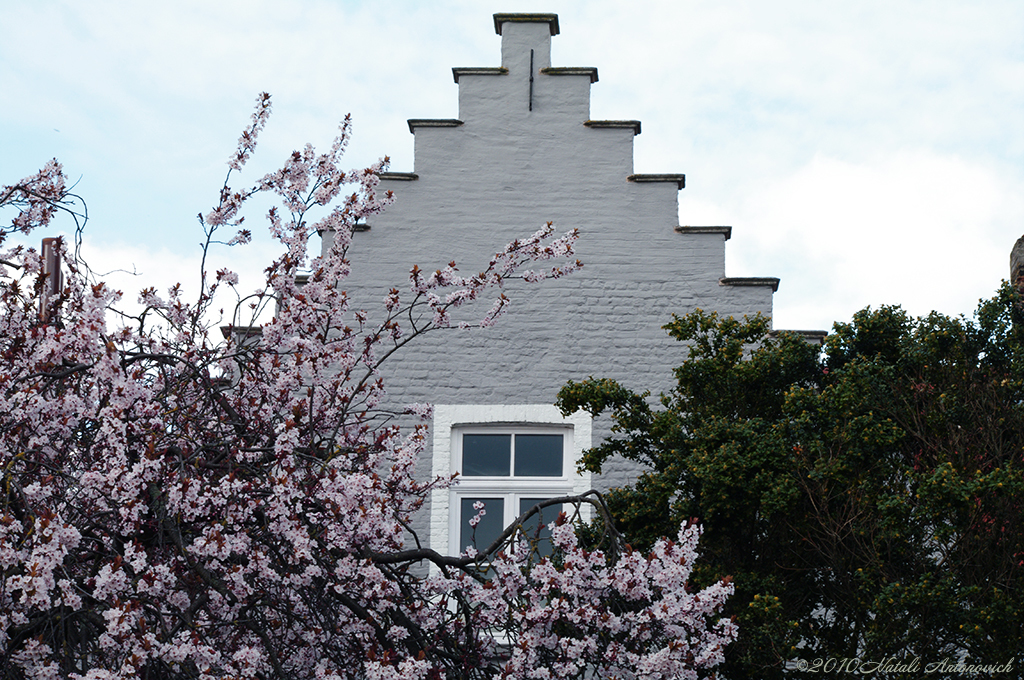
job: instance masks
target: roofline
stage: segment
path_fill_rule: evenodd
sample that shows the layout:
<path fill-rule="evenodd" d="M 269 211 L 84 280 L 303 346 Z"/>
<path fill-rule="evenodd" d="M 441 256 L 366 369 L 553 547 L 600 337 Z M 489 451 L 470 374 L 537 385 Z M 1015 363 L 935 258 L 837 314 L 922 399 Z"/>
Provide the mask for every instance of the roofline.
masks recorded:
<path fill-rule="evenodd" d="M 465 125 L 463 121 L 456 119 L 409 119 L 407 122 L 410 132 L 415 134 L 415 128 L 420 127 L 449 128 L 458 127 Z"/>
<path fill-rule="evenodd" d="M 452 70 L 455 83 L 459 83 L 460 77 L 467 76 L 490 75 L 508 75 L 508 69 L 504 67 L 453 67 Z"/>
<path fill-rule="evenodd" d="M 667 182 L 675 182 L 680 190 L 685 187 L 685 174 L 632 174 L 627 177 L 627 181 L 631 182 L 640 183 Z"/>
<path fill-rule="evenodd" d="M 555 76 L 576 76 L 581 75 L 589 77 L 591 83 L 598 82 L 598 71 L 596 67 L 547 67 L 539 69 L 541 74 Z"/>
<path fill-rule="evenodd" d="M 676 226 L 674 230 L 678 233 L 687 234 L 718 234 L 724 236 L 724 240 L 729 240 L 731 237 L 732 226 Z"/>
<path fill-rule="evenodd" d="M 414 181 L 419 179 L 419 175 L 417 173 L 409 172 L 395 172 L 387 171 L 377 173 L 381 180 L 410 181 Z"/>
<path fill-rule="evenodd" d="M 584 126 L 594 128 L 609 128 L 614 129 L 618 128 L 625 129 L 633 129 L 634 135 L 639 135 L 641 131 L 641 122 L 638 120 L 596 120 L 590 119 L 583 123 Z"/>
<path fill-rule="evenodd" d="M 725 286 L 762 287 L 771 287 L 773 292 L 777 292 L 780 281 L 780 278 L 770 277 L 724 277 L 719 280 L 719 284 Z"/>
<path fill-rule="evenodd" d="M 502 35 L 502 24 L 506 22 L 519 23 L 548 23 L 550 28 L 550 34 L 553 36 L 559 34 L 558 14 L 542 13 L 497 13 L 493 15 L 495 30 L 498 35 Z"/>

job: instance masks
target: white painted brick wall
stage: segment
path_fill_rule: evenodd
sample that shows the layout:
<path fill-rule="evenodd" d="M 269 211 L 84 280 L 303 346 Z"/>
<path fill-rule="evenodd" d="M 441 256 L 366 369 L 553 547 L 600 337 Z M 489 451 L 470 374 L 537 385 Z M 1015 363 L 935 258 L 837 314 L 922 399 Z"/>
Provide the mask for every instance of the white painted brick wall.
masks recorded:
<path fill-rule="evenodd" d="M 672 369 L 684 360 L 684 347 L 660 329 L 674 313 L 683 314 L 699 307 L 726 315 L 771 314 L 772 288 L 724 286 L 724 235 L 679 233 L 676 183 L 631 183 L 633 129 L 589 128 L 589 75 L 546 75 L 536 72 L 550 63 L 550 35 L 547 23 L 505 23 L 502 28 L 502 63 L 508 75 L 464 75 L 459 78 L 459 127 L 417 127 L 415 135 L 415 181 L 381 181 L 398 198 L 387 212 L 371 221 L 371 231 L 355 234 L 351 251 L 352 275 L 347 286 L 357 308 L 365 308 L 374 318 L 389 287 L 406 288 L 411 264 L 431 271 L 455 259 L 464 273 L 480 271 L 493 253 L 515 238 L 530 234 L 550 219 L 561 232 L 577 227 L 582 232 L 577 252 L 585 268 L 567 279 L 532 285 L 514 282 L 507 289 L 514 306 L 495 328 L 430 334 L 387 365 L 384 377 L 396 404 L 426 401 L 438 404 L 551 404 L 566 380 L 609 376 L 636 390 L 650 389 L 654 395 L 672 388 Z M 637 470 L 621 461 L 612 461 L 594 484 L 602 489 L 634 480 Z M 529 49 L 533 48 L 535 71 L 533 110 L 529 111 Z M 609 420 L 594 422 L 593 444 L 609 434 Z M 425 516 L 416 528 L 426 539 L 431 531 Z M 490 305 L 489 301 L 472 312 L 479 319 Z M 431 474 L 430 460 L 424 460 L 419 472 Z"/>

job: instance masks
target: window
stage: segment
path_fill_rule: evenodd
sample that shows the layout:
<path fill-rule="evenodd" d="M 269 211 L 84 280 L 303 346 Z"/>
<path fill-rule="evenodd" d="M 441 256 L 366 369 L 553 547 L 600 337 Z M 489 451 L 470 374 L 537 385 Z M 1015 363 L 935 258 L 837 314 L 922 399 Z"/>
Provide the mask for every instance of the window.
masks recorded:
<path fill-rule="evenodd" d="M 489 546 L 512 521 L 538 503 L 549 498 L 573 494 L 573 487 L 568 474 L 572 466 L 571 431 L 563 429 L 521 427 L 516 429 L 496 428 L 459 428 L 454 431 L 453 461 L 460 476 L 459 484 L 452 489 L 452 508 L 458 541 L 452 550 L 460 552 L 471 546 L 481 551 Z M 550 553 L 549 531 L 546 527 L 561 511 L 560 505 L 545 508 L 524 527 L 528 536 L 535 535 L 539 521 L 541 526 L 538 547 L 542 555 Z"/>
<path fill-rule="evenodd" d="M 560 433 L 543 433 L 529 432 L 502 434 L 486 432 L 467 432 L 462 435 L 462 466 L 461 473 L 463 477 L 522 477 L 562 478 L 565 466 L 564 435 Z"/>
<path fill-rule="evenodd" d="M 460 554 L 468 546 L 486 548 L 517 517 L 540 501 L 555 497 L 583 493 L 591 488 L 590 474 L 577 472 L 576 465 L 583 451 L 591 446 L 591 417 L 583 411 L 565 418 L 552 405 L 434 405 L 432 473 L 443 478 L 458 472 L 457 483 L 448 489 L 434 491 L 431 497 L 429 546 L 445 554 Z M 540 521 L 545 525 L 555 520 L 561 507 L 544 508 Z M 484 513 L 475 527 L 470 527 L 469 521 L 477 515 L 476 503 L 484 503 Z M 526 531 L 536 530 L 535 517 Z M 542 528 L 541 538 L 550 533 Z"/>

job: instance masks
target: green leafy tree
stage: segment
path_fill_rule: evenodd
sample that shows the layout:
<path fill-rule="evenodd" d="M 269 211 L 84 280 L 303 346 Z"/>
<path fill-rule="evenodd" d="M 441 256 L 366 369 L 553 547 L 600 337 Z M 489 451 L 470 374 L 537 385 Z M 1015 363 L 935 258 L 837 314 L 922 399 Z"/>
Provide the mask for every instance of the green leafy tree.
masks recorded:
<path fill-rule="evenodd" d="M 634 547 L 645 548 L 690 517 L 703 524 L 702 556 L 694 572 L 699 585 L 730 575 L 737 589 L 727 611 L 740 623 L 740 639 L 727 650 L 723 676 L 734 678 L 804 676 L 795 660 L 835 657 L 879 661 L 886 657 L 930 663 L 946 659 L 1003 664 L 1024 648 L 1024 320 L 1018 293 L 1006 284 L 993 299 L 981 303 L 973 320 L 937 314 L 914 320 L 896 306 L 858 312 L 850 324 L 836 324 L 823 350 L 792 333 L 772 334 L 764 317 L 737 320 L 699 311 L 675 319 L 664 328 L 690 348 L 686 361 L 674 371 L 678 385 L 653 408 L 648 393 L 637 394 L 611 380 L 592 378 L 563 387 L 557 403 L 565 414 L 582 408 L 595 415 L 611 412 L 613 436 L 585 454 L 582 466 L 597 473 L 612 455 L 643 464 L 647 469 L 632 486 L 616 489 L 608 496 L 614 515 Z"/>

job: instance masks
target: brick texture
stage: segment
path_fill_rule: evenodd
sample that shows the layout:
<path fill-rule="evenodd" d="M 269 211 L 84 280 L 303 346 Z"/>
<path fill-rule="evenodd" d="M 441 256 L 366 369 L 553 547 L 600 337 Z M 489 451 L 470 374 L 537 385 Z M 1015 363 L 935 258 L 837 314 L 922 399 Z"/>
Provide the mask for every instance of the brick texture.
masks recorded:
<path fill-rule="evenodd" d="M 700 308 L 726 315 L 771 314 L 771 286 L 724 286 L 724 235 L 720 233 L 680 233 L 674 230 L 679 221 L 676 182 L 631 183 L 633 128 L 588 126 L 590 75 L 544 75 L 538 70 L 551 64 L 548 23 L 504 23 L 501 53 L 508 74 L 462 75 L 459 79 L 459 126 L 415 127 L 415 181 L 383 180 L 381 186 L 395 192 L 396 202 L 364 232 L 356 233 L 351 250 L 352 274 L 346 285 L 356 308 L 364 308 L 374 319 L 390 286 L 406 290 L 411 264 L 432 271 L 455 259 L 464 274 L 482 270 L 491 254 L 551 220 L 559 232 L 579 228 L 578 255 L 585 267 L 566 279 L 535 284 L 511 282 L 506 292 L 514 304 L 494 328 L 428 334 L 388 364 L 384 376 L 394 403 L 427 402 L 438 404 L 551 404 L 567 379 L 611 377 L 636 390 L 650 389 L 654 395 L 672 388 L 672 368 L 682 362 L 686 350 L 661 328 L 672 316 Z M 612 461 L 593 485 L 602 489 L 631 481 L 638 471 L 622 461 Z M 610 434 L 607 418 L 593 422 L 593 444 Z M 462 316 L 468 320 L 481 318 L 490 305 L 488 300 Z M 530 111 L 529 52 L 534 49 L 533 99 Z M 422 539 L 432 532 L 425 515 L 416 527 Z M 429 450 L 421 474 L 430 475 Z"/>

